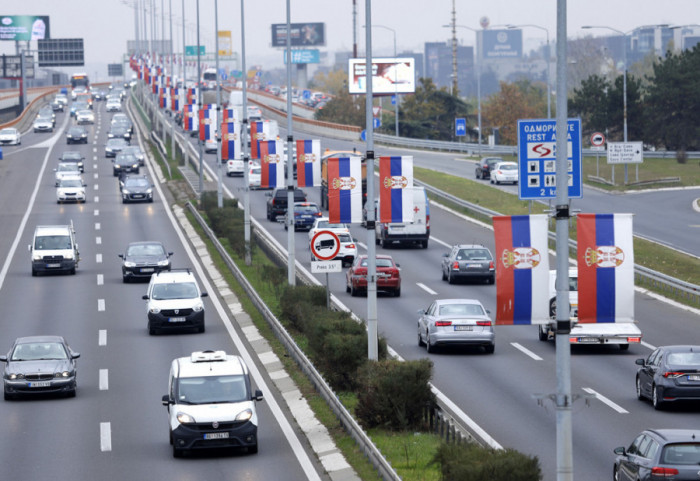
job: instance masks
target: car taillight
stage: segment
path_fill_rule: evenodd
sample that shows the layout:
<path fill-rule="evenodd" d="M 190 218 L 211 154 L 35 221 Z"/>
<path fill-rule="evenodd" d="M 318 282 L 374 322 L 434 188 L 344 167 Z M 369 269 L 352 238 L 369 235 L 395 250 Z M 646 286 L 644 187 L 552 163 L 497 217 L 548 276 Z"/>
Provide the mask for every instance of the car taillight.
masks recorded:
<path fill-rule="evenodd" d="M 453 322 L 449 321 L 436 321 L 435 325 L 436 327 L 440 327 L 451 326 Z"/>
<path fill-rule="evenodd" d="M 353 249 L 356 248 L 355 244 L 351 243 L 344 246 L 349 249 Z"/>
<path fill-rule="evenodd" d="M 430 229 L 430 216 L 428 215 L 426 215 L 426 228 Z"/>
<path fill-rule="evenodd" d="M 495 268 L 495 265 L 493 261 L 490 261 L 489 265 L 489 269 L 492 270 L 496 269 Z"/>
<path fill-rule="evenodd" d="M 651 475 L 654 477 L 671 477 L 679 474 L 678 470 L 674 468 L 669 468 L 654 466 L 651 470 Z"/>
<path fill-rule="evenodd" d="M 459 270 L 459 263 L 458 261 L 454 261 L 452 267 L 453 270 Z"/>
<path fill-rule="evenodd" d="M 491 326 L 491 321 L 477 321 L 476 325 L 479 326 Z"/>
<path fill-rule="evenodd" d="M 315 215 L 318 217 L 321 217 L 322 215 L 322 213 L 321 212 L 317 212 Z"/>
<path fill-rule="evenodd" d="M 677 378 L 685 375 L 685 373 L 681 372 L 664 372 L 663 375 L 664 378 Z"/>
<path fill-rule="evenodd" d="M 641 341 L 641 337 L 628 337 L 627 339 L 629 343 L 640 343 Z"/>

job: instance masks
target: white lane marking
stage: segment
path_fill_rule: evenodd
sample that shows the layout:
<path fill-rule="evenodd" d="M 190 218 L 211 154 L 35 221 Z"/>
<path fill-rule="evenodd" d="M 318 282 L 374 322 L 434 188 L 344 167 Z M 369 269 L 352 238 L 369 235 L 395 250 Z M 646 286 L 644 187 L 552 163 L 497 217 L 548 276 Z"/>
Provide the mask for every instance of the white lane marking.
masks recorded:
<path fill-rule="evenodd" d="M 93 148 L 93 152 L 97 152 L 97 148 Z"/>
<path fill-rule="evenodd" d="M 96 254 L 96 263 L 102 263 L 102 255 L 103 254 L 100 253 Z"/>
<path fill-rule="evenodd" d="M 97 172 L 96 171 L 93 175 L 94 180 L 95 179 L 99 179 L 97 178 L 99 177 Z"/>
<path fill-rule="evenodd" d="M 99 184 L 95 184 L 94 186 L 94 190 L 96 191 L 99 190 Z"/>
<path fill-rule="evenodd" d="M 543 360 L 541 357 L 526 348 L 518 343 L 512 341 L 511 345 L 525 354 L 531 358 L 537 361 L 539 361 Z"/>
<path fill-rule="evenodd" d="M 99 237 L 96 237 L 96 244 L 99 245 L 103 242 L 102 241 L 101 237 L 97 236 Z"/>
<path fill-rule="evenodd" d="M 95 223 L 95 230 L 100 230 L 101 228 L 101 224 L 99 223 Z"/>
<path fill-rule="evenodd" d="M 416 283 L 418 287 L 419 287 L 427 292 L 432 295 L 436 295 L 437 293 L 425 285 L 421 283 Z"/>
<path fill-rule="evenodd" d="M 97 286 L 105 284 L 104 283 L 104 279 L 103 274 L 98 274 L 97 277 Z"/>
<path fill-rule="evenodd" d="M 103 391 L 109 389 L 108 373 L 108 369 L 100 369 L 99 372 L 99 390 Z"/>
<path fill-rule="evenodd" d="M 651 350 L 655 350 L 656 348 L 657 347 L 653 345 L 642 340 L 640 344 L 645 347 L 646 347 Z"/>
<path fill-rule="evenodd" d="M 105 300 L 103 299 L 98 299 L 98 311 L 100 312 L 105 311 Z"/>
<path fill-rule="evenodd" d="M 619 413 L 623 414 L 627 414 L 629 412 L 609 399 L 597 392 L 591 388 L 581 388 L 586 392 L 595 396 L 599 400 L 613 409 Z"/>
<path fill-rule="evenodd" d="M 94 196 L 94 203 L 98 203 L 99 201 L 99 196 Z"/>
<path fill-rule="evenodd" d="M 432 242 L 436 242 L 446 247 L 450 248 L 453 246 L 433 236 L 431 236 L 431 240 Z"/>
<path fill-rule="evenodd" d="M 93 164 L 93 168 L 96 169 L 98 168 L 98 164 Z"/>
<path fill-rule="evenodd" d="M 111 423 L 107 422 L 100 422 L 100 447 L 102 452 L 107 452 L 112 450 L 111 439 Z"/>
<path fill-rule="evenodd" d="M 98 333 L 98 346 L 106 346 L 107 342 L 107 330 L 99 330 Z"/>
<path fill-rule="evenodd" d="M 94 216 L 99 216 L 99 211 L 100 210 L 96 209 L 94 211 Z"/>
<path fill-rule="evenodd" d="M 98 159 L 96 155 L 94 155 L 93 158 L 94 161 L 97 161 Z M 97 165 L 96 163 L 95 165 Z"/>
<path fill-rule="evenodd" d="M 357 242 L 358 245 L 365 250 L 367 250 L 367 245 L 361 242 Z"/>

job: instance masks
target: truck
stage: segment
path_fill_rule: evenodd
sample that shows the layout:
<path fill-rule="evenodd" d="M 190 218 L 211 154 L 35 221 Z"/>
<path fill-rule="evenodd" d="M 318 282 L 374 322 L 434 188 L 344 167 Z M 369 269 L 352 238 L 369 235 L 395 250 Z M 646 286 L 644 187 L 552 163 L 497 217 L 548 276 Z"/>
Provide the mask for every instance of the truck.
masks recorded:
<path fill-rule="evenodd" d="M 362 153 L 355 150 L 349 151 L 332 151 L 327 149 L 321 157 L 321 186 L 320 190 L 321 204 L 321 209 L 329 209 L 329 204 L 328 195 L 329 191 L 328 184 L 328 159 L 333 158 L 356 156 L 361 156 L 361 173 L 362 179 L 361 183 L 362 189 L 362 203 L 364 206 L 367 196 L 367 173 L 366 160 Z"/>
<path fill-rule="evenodd" d="M 621 350 L 627 350 L 631 344 L 641 344 L 642 333 L 635 323 L 578 323 L 578 274 L 577 269 L 569 269 L 569 291 L 570 317 L 572 324 L 569 340 L 570 344 L 593 345 L 615 344 L 619 346 Z M 549 307 L 551 322 L 547 324 L 539 324 L 539 341 L 546 341 L 555 339 L 556 329 L 556 270 L 550 270 L 549 281 Z"/>

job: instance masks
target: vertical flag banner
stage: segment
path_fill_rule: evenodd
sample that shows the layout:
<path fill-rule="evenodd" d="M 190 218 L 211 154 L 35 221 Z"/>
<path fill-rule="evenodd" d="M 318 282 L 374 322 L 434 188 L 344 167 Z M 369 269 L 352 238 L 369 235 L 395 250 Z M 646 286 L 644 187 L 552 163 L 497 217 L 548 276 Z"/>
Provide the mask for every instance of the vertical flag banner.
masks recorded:
<path fill-rule="evenodd" d="M 312 187 L 321 185 L 321 172 L 320 161 L 321 153 L 320 140 L 296 140 L 297 187 Z"/>
<path fill-rule="evenodd" d="M 222 137 L 222 144 L 221 148 L 222 156 L 222 160 L 229 160 L 239 158 L 241 158 L 240 124 L 239 122 L 228 122 L 224 121 L 221 125 Z"/>
<path fill-rule="evenodd" d="M 360 223 L 362 219 L 362 176 L 361 157 L 357 156 L 350 157 L 329 158 L 327 166 L 328 183 L 329 223 Z"/>
<path fill-rule="evenodd" d="M 493 221 L 496 251 L 495 255 L 496 263 L 497 304 L 496 325 L 515 325 L 546 324 L 550 322 L 549 313 L 549 262 L 547 233 L 548 229 L 548 219 L 546 215 L 522 215 L 518 216 L 494 216 Z"/>
<path fill-rule="evenodd" d="M 579 323 L 595 323 L 634 322 L 634 263 L 632 214 L 578 214 L 577 224 L 578 304 Z"/>
<path fill-rule="evenodd" d="M 239 119 L 238 118 L 237 111 L 234 109 L 229 109 L 223 109 L 222 112 L 222 123 L 229 123 L 238 122 L 241 120 Z"/>
<path fill-rule="evenodd" d="M 380 206 L 378 223 L 400 223 L 413 221 L 413 197 L 412 193 L 413 181 L 413 156 L 385 156 L 379 158 L 379 192 Z"/>
<path fill-rule="evenodd" d="M 186 91 L 186 102 L 189 104 L 193 104 L 197 103 L 197 96 L 198 96 L 196 87 L 191 87 L 193 88 L 187 88 Z"/>
<path fill-rule="evenodd" d="M 276 121 L 264 120 L 266 121 L 261 121 L 251 122 L 250 136 L 251 152 L 251 158 L 254 159 L 260 158 L 258 142 L 277 139 L 278 133 L 278 125 Z"/>
<path fill-rule="evenodd" d="M 199 111 L 199 140 L 204 141 L 208 141 L 215 140 L 216 134 L 216 122 L 217 112 L 215 108 L 204 108 Z M 211 107 L 211 105 L 207 105 L 207 107 Z"/>
<path fill-rule="evenodd" d="M 171 110 L 174 112 L 179 112 L 181 109 L 180 89 L 176 88 L 171 88 Z"/>
<path fill-rule="evenodd" d="M 195 104 L 184 105 L 183 126 L 185 131 L 198 131 L 198 116 L 197 112 L 198 108 Z"/>
<path fill-rule="evenodd" d="M 284 146 L 282 140 L 267 140 L 259 142 L 259 147 L 261 163 L 261 183 L 260 188 L 264 189 L 269 188 L 275 188 L 284 187 L 284 161 L 283 163 Z"/>

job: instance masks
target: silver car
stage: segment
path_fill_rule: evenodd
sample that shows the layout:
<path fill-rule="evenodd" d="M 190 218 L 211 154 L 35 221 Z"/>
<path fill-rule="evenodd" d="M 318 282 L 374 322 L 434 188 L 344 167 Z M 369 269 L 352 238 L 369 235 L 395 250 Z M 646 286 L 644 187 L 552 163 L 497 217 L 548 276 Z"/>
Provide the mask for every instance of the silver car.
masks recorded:
<path fill-rule="evenodd" d="M 463 279 L 477 279 L 492 285 L 495 281 L 495 264 L 494 259 L 489 249 L 482 245 L 470 244 L 460 244 L 452 247 L 449 253 L 444 253 L 441 265 L 442 275 L 442 280 L 446 280 L 451 284 Z"/>
<path fill-rule="evenodd" d="M 492 354 L 495 350 L 495 332 L 488 312 L 478 300 L 470 299 L 436 299 L 427 310 L 419 310 L 418 329 L 418 342 L 419 346 L 425 345 L 428 353 L 433 353 L 440 346 L 454 345 L 463 346 L 483 346 L 486 353 Z"/>

